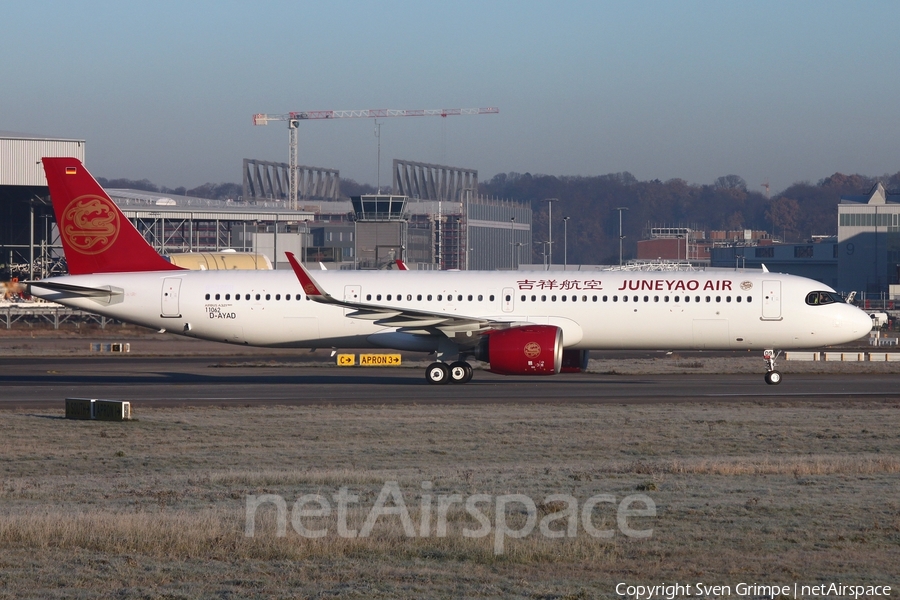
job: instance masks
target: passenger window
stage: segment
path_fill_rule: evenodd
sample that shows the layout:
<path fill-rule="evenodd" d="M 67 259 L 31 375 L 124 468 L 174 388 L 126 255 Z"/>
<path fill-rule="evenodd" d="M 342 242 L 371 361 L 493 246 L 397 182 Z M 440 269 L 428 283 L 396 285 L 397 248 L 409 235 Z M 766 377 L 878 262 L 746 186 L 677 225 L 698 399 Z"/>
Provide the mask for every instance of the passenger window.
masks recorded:
<path fill-rule="evenodd" d="M 701 301 L 701 297 L 700 296 L 696 296 L 695 298 L 695 302 L 699 302 Z"/>
<path fill-rule="evenodd" d="M 664 302 L 668 303 L 670 300 L 669 296 L 664 296 Z"/>
<path fill-rule="evenodd" d="M 654 302 L 659 302 L 660 298 L 659 296 L 654 296 Z"/>
<path fill-rule="evenodd" d="M 526 299 L 526 296 L 524 295 L 521 296 L 521 300 L 523 303 Z"/>
<path fill-rule="evenodd" d="M 494 295 L 490 295 L 489 297 L 489 301 L 493 302 L 495 300 L 495 296 Z"/>
<path fill-rule="evenodd" d="M 268 302 L 271 299 L 271 295 L 270 294 L 266 294 L 265 298 Z"/>
<path fill-rule="evenodd" d="M 566 297 L 567 299 L 566 295 L 562 295 L 564 296 L 561 296 L 561 301 L 566 302 Z"/>
<path fill-rule="evenodd" d="M 379 301 L 382 299 L 381 293 L 376 296 L 376 300 Z"/>
<path fill-rule="evenodd" d="M 215 296 L 215 300 L 220 300 L 220 294 L 216 294 Z"/>
<path fill-rule="evenodd" d="M 541 301 L 544 302 L 547 300 L 547 296 L 546 295 L 542 295 L 541 297 Z"/>
<path fill-rule="evenodd" d="M 690 296 L 685 296 L 685 302 L 690 302 L 691 299 Z"/>
<path fill-rule="evenodd" d="M 419 294 L 417 296 L 417 301 L 422 301 L 422 296 L 423 295 Z"/>
<path fill-rule="evenodd" d="M 639 298 L 638 296 L 634 296 L 633 299 L 634 302 L 638 302 Z"/>
<path fill-rule="evenodd" d="M 250 294 L 246 294 L 244 299 L 249 301 L 251 299 L 251 295 Z"/>
<path fill-rule="evenodd" d="M 412 301 L 412 296 L 413 295 L 409 294 L 407 296 L 407 301 Z"/>
<path fill-rule="evenodd" d="M 392 297 L 391 293 L 390 295 L 389 293 L 386 297 L 387 302 L 388 301 L 391 301 Z"/>
<path fill-rule="evenodd" d="M 369 301 L 371 301 L 372 297 L 371 294 L 367 294 L 366 296 L 366 300 Z"/>
<path fill-rule="evenodd" d="M 619 296 L 615 295 L 612 298 L 613 303 L 618 301 L 618 297 Z"/>
<path fill-rule="evenodd" d="M 598 301 L 598 295 L 597 297 L 596 295 L 592 297 L 594 303 Z M 604 295 L 604 302 L 606 301 L 606 297 Z"/>
<path fill-rule="evenodd" d="M 440 295 L 437 295 L 437 301 L 442 301 L 443 297 L 442 294 L 438 294 Z"/>
<path fill-rule="evenodd" d="M 752 296 L 747 296 L 746 300 L 748 303 L 752 302 Z"/>
<path fill-rule="evenodd" d="M 432 301 L 433 296 L 429 294 L 428 296 L 427 294 L 427 301 Z"/>
<path fill-rule="evenodd" d="M 478 294 L 477 299 L 479 302 L 483 301 L 483 295 Z"/>
<path fill-rule="evenodd" d="M 281 295 L 280 294 L 276 294 L 275 298 L 276 300 L 280 300 L 281 299 Z"/>
<path fill-rule="evenodd" d="M 468 295 L 467 299 L 469 300 L 467 301 L 471 301 L 473 300 L 473 296 L 472 295 Z M 524 296 L 523 299 L 524 301 Z"/>
<path fill-rule="evenodd" d="M 674 301 L 676 302 L 680 302 L 680 297 L 676 296 L 675 298 L 674 296 Z"/>
<path fill-rule="evenodd" d="M 206 294 L 205 297 L 206 300 L 210 300 L 211 297 L 210 294 Z"/>
<path fill-rule="evenodd" d="M 627 295 L 623 295 L 622 300 L 624 302 L 628 302 L 628 297 Z"/>
<path fill-rule="evenodd" d="M 507 302 L 511 301 L 511 295 L 506 295 L 505 297 L 505 301 Z"/>
<path fill-rule="evenodd" d="M 231 298 L 230 299 L 230 294 L 226 294 L 225 296 L 225 300 L 230 300 Z"/>
<path fill-rule="evenodd" d="M 742 301 L 742 297 L 741 296 L 737 296 L 736 299 L 737 302 L 741 302 Z"/>
<path fill-rule="evenodd" d="M 729 303 L 731 302 L 731 297 L 730 295 L 726 297 L 726 302 Z"/>
<path fill-rule="evenodd" d="M 708 304 L 711 301 L 711 297 L 710 296 L 706 296 L 705 300 Z"/>
<path fill-rule="evenodd" d="M 533 302 L 536 301 L 537 298 L 536 295 L 532 295 L 531 297 L 531 301 Z"/>
<path fill-rule="evenodd" d="M 721 302 L 721 296 L 716 296 L 716 301 L 717 303 Z"/>
<path fill-rule="evenodd" d="M 643 299 L 644 302 L 648 302 L 649 301 L 649 297 L 648 296 L 644 296 Z"/>

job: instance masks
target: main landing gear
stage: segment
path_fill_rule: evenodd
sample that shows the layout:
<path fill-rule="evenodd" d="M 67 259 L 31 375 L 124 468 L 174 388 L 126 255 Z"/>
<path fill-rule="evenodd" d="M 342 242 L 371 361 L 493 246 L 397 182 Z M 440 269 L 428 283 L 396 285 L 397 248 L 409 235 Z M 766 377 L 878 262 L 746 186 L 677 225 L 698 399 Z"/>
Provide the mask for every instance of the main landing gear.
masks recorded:
<path fill-rule="evenodd" d="M 780 351 L 768 349 L 764 351 L 764 359 L 766 363 L 767 371 L 765 378 L 765 382 L 770 385 L 778 385 L 782 379 L 782 374 L 775 369 L 775 361 L 778 356 L 780 356 Z"/>
<path fill-rule="evenodd" d="M 448 365 L 442 362 L 437 362 L 430 364 L 426 370 L 426 380 L 432 384 L 445 384 L 449 382 L 461 384 L 466 383 L 472 379 L 474 371 L 470 364 L 464 361 L 458 361 Z"/>

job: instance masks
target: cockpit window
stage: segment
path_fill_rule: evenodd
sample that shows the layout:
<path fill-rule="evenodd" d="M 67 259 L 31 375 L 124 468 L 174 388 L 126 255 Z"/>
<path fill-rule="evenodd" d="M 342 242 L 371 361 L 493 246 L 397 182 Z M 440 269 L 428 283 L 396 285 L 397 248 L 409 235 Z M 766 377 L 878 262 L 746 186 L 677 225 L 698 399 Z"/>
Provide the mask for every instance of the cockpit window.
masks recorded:
<path fill-rule="evenodd" d="M 823 291 L 815 291 L 809 293 L 806 298 L 806 304 L 811 305 L 822 305 L 845 301 L 836 293 Z"/>

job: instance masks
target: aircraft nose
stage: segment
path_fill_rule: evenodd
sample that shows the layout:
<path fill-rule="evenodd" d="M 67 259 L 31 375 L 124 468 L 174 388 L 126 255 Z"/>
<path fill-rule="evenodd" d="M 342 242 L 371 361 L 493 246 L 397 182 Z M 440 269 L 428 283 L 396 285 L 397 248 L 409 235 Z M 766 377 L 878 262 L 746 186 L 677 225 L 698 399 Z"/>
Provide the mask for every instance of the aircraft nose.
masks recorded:
<path fill-rule="evenodd" d="M 873 325 L 872 318 L 863 311 L 857 308 L 854 308 L 854 314 L 848 320 L 848 324 L 850 324 L 853 333 L 860 337 L 871 331 Z"/>

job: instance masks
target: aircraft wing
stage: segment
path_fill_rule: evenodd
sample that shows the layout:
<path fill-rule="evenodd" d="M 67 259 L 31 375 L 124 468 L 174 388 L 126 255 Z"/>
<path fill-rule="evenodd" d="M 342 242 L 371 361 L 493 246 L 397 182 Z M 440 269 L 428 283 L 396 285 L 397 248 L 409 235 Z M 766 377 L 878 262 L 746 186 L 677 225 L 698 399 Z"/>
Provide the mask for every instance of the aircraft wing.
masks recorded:
<path fill-rule="evenodd" d="M 435 333 L 439 331 L 452 338 L 456 333 L 483 333 L 494 330 L 507 328 L 520 324 L 516 322 L 448 314 L 415 309 L 407 307 L 395 307 L 342 300 L 335 298 L 326 292 L 295 257 L 292 253 L 286 252 L 287 257 L 307 296 L 313 301 L 345 307 L 354 311 L 345 316 L 352 318 L 370 320 L 379 325 L 397 327 L 411 333 Z"/>

